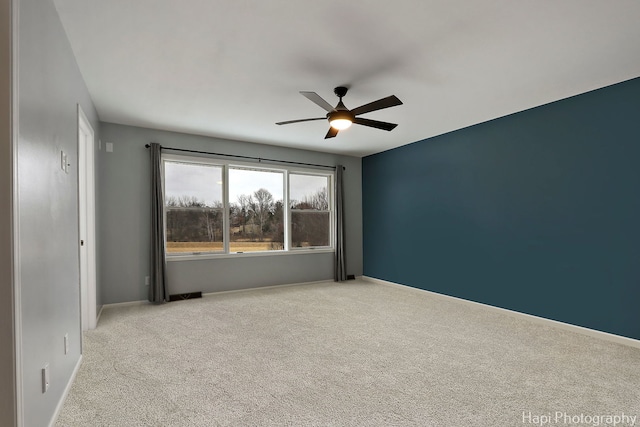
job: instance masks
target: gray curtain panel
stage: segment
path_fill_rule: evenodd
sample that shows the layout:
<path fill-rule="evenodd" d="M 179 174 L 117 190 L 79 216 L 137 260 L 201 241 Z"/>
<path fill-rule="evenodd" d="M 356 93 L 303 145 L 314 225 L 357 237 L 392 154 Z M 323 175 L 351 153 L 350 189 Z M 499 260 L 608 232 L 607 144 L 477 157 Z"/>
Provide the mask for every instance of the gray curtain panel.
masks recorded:
<path fill-rule="evenodd" d="M 335 193 L 336 207 L 336 237 L 335 242 L 336 246 L 335 250 L 334 279 L 338 282 L 347 280 L 345 245 L 344 230 L 344 221 L 343 208 L 344 204 L 343 185 L 343 177 L 344 169 L 342 165 L 337 165 L 336 168 Z"/>
<path fill-rule="evenodd" d="M 151 143 L 152 169 L 152 217 L 151 221 L 152 227 L 152 271 L 148 299 L 154 303 L 162 303 L 169 300 L 166 283 L 165 274 L 166 266 L 164 240 L 164 214 L 163 210 L 164 204 L 163 196 L 162 175 L 161 146 L 156 143 Z"/>

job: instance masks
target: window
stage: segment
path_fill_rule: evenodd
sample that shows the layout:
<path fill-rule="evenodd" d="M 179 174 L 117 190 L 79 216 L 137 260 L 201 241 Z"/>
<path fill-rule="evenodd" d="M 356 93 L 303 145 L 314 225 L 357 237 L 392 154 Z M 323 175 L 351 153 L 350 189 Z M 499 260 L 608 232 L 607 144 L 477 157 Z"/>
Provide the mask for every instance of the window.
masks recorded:
<path fill-rule="evenodd" d="M 280 250 L 284 250 L 284 217 L 283 212 L 284 190 L 283 182 L 285 174 L 281 171 L 257 170 L 229 167 L 229 198 L 230 216 L 229 220 L 230 234 L 230 252 L 250 252 Z"/>
<path fill-rule="evenodd" d="M 166 252 L 171 254 L 180 253 L 219 252 L 224 251 L 223 238 L 223 226 L 222 167 L 212 165 L 176 162 L 165 162 L 165 204 Z"/>
<path fill-rule="evenodd" d="M 329 177 L 324 176 L 297 174 L 291 173 L 289 177 L 291 220 L 291 241 L 292 247 L 306 247 L 329 246 L 330 238 L 330 228 L 331 219 L 329 205 Z"/>
<path fill-rule="evenodd" d="M 166 253 L 168 258 L 177 259 L 191 256 L 257 253 L 265 254 L 318 249 L 332 250 L 332 234 L 334 219 L 332 193 L 333 174 L 322 171 L 260 166 L 229 163 L 212 159 L 165 155 L 163 159 L 164 171 Z"/>

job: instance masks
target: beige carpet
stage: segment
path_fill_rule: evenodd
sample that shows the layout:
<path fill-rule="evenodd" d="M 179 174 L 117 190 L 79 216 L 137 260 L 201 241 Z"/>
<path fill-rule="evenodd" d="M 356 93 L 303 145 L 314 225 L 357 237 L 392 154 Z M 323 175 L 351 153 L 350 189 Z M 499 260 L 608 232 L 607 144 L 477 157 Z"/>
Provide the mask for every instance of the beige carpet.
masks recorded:
<path fill-rule="evenodd" d="M 85 357 L 56 426 L 444 426 L 515 426 L 538 425 L 549 415 L 551 425 L 606 425 L 604 416 L 634 416 L 640 426 L 640 350 L 535 323 L 528 320 L 402 288 L 351 280 L 343 284 L 325 283 L 212 295 L 199 300 L 180 301 L 159 306 L 146 305 L 105 308 L 97 328 L 85 334 Z"/>

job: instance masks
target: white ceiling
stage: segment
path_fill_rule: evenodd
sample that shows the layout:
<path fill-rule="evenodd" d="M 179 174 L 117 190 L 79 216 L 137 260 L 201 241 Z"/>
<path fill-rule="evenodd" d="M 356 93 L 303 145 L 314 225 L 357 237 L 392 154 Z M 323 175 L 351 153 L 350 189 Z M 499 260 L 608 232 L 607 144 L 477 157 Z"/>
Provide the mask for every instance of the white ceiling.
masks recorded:
<path fill-rule="evenodd" d="M 307 0 L 231 1 L 209 0 L 54 0 L 101 121 L 360 156 L 371 154 L 622 81 L 640 76 L 640 0 L 356 0 Z M 277 126 L 278 121 L 324 116 L 325 111 L 297 93 L 302 90 L 316 92 L 334 106 L 337 101 L 332 89 L 339 85 L 351 86 L 344 102 L 350 109 L 394 93 L 405 104 L 361 116 L 400 124 L 391 132 L 355 125 L 332 139 L 324 140 L 329 123 L 320 121 Z"/>

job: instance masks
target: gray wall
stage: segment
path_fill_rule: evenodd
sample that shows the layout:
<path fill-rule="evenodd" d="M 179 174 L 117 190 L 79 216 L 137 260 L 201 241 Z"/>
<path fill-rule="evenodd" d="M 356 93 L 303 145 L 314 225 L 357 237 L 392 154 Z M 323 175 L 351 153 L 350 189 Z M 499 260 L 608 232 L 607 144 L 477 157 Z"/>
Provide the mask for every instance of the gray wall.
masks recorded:
<path fill-rule="evenodd" d="M 80 357 L 79 251 L 78 237 L 77 134 L 77 103 L 81 105 L 97 134 L 99 130 L 99 122 L 54 6 L 51 0 L 21 0 L 19 14 L 19 133 L 18 148 L 19 266 L 21 292 L 22 346 L 22 366 L 24 409 L 24 426 L 47 426 L 51 420 Z M 41 390 L 41 369 L 47 362 L 50 367 L 51 387 L 44 395 Z M 60 169 L 60 150 L 68 152 L 71 169 L 68 175 Z M 70 354 L 64 356 L 63 337 L 66 332 L 70 338 Z"/>
<path fill-rule="evenodd" d="M 11 96 L 12 88 L 12 51 L 11 47 L 12 39 L 12 27 L 11 0 L 1 0 L 0 6 L 0 138 L 0 269 L 3 273 L 0 277 L 0 291 L 4 297 L 0 301 L 0 426 L 12 426 L 16 423 L 15 414 L 16 403 L 14 349 L 14 317 L 13 300 L 12 213 L 12 186 L 14 169 L 12 159 L 12 100 Z"/>
<path fill-rule="evenodd" d="M 150 155 L 144 145 L 150 142 L 157 142 L 164 146 L 311 163 L 331 165 L 339 163 L 346 166 L 345 178 L 347 263 L 349 274 L 362 275 L 362 252 L 361 163 L 360 158 L 234 141 L 119 125 L 102 122 L 101 129 L 103 143 L 113 143 L 113 153 L 103 152 L 99 163 L 98 207 L 101 217 L 99 228 L 102 298 L 104 304 L 147 299 L 148 288 L 144 284 L 144 277 L 150 274 Z M 173 261 L 168 263 L 169 294 L 195 291 L 212 292 L 329 279 L 333 278 L 333 253 L 258 256 L 187 261 Z"/>

